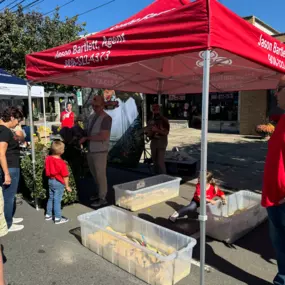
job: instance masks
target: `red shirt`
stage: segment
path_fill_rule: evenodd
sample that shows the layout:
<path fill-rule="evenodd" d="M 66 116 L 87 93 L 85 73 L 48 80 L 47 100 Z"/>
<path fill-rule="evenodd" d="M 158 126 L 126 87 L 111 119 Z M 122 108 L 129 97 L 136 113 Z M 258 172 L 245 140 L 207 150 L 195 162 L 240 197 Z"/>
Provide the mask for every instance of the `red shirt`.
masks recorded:
<path fill-rule="evenodd" d="M 59 181 L 60 183 L 65 184 L 63 179 L 64 177 L 68 177 L 69 175 L 68 169 L 66 164 L 65 161 L 60 158 L 58 158 L 51 156 L 49 156 L 46 158 L 45 165 L 46 176 L 51 179 L 55 179 Z"/>
<path fill-rule="evenodd" d="M 206 190 L 206 199 L 213 199 L 215 197 L 221 197 L 226 194 L 222 191 L 218 188 L 216 192 L 215 185 L 214 187 L 211 183 L 210 186 L 208 190 Z M 195 191 L 193 199 L 198 202 L 200 202 L 200 198 L 199 197 L 201 192 L 200 188 L 200 184 L 199 182 L 196 186 L 196 191 Z"/>
<path fill-rule="evenodd" d="M 285 196 L 285 169 L 284 165 L 285 161 L 285 115 L 282 115 L 268 143 L 268 150 L 265 164 L 263 181 L 262 198 L 261 206 L 267 207 L 279 205 L 279 203 Z"/>
<path fill-rule="evenodd" d="M 64 127 L 72 128 L 74 125 L 74 113 L 72 112 L 63 111 L 61 114 L 60 118 L 61 124 L 62 129 Z M 66 117 L 63 119 L 64 114 Z"/>

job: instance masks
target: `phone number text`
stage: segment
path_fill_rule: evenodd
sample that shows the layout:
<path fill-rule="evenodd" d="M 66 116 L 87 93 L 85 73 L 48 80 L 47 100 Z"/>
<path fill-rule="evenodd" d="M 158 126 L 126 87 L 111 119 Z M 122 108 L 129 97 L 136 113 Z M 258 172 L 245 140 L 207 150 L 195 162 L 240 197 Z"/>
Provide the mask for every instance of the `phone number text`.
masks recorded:
<path fill-rule="evenodd" d="M 284 61 L 277 58 L 276 57 L 269 54 L 268 57 L 269 62 L 273 65 L 279 67 L 283 69 L 285 69 L 285 65 Z"/>
<path fill-rule="evenodd" d="M 64 67 L 66 68 L 78 66 L 84 66 L 92 64 L 101 62 L 108 61 L 110 57 L 111 51 L 105 51 L 107 52 L 103 52 L 95 53 L 91 55 L 90 56 L 86 55 L 77 56 L 77 57 L 65 60 L 65 62 Z"/>

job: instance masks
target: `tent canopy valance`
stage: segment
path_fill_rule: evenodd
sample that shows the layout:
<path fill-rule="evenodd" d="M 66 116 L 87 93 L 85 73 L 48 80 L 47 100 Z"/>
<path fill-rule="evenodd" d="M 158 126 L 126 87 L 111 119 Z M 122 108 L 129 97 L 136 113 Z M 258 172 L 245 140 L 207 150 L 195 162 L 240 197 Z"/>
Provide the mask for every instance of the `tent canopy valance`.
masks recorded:
<path fill-rule="evenodd" d="M 279 41 L 260 30 L 244 20 L 215 0 L 199 0 L 195 1 L 183 0 L 157 0 L 142 11 L 125 21 L 108 29 L 67 44 L 44 51 L 27 55 L 26 60 L 27 78 L 36 82 L 42 81 L 72 85 L 101 88 L 109 88 L 126 91 L 133 91 L 145 93 L 162 93 L 166 94 L 195 93 L 201 92 L 201 85 L 203 74 L 203 51 L 211 49 L 211 77 L 210 92 L 243 90 L 266 89 L 274 88 L 280 73 L 285 71 L 285 46 Z"/>
<path fill-rule="evenodd" d="M 3 99 L 9 98 L 22 99 L 28 98 L 28 92 L 27 83 L 25 80 L 12 75 L 0 68 L 0 98 Z M 33 86 L 32 89 L 32 97 L 40 98 L 44 97 L 44 87 L 40 86 Z"/>

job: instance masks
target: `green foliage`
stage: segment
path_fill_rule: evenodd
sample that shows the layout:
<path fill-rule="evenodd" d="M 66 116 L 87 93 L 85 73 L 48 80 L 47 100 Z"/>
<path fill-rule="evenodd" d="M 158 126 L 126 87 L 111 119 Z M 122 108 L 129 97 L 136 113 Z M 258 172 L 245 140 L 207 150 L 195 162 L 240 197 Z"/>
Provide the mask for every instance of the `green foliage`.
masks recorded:
<path fill-rule="evenodd" d="M 56 10 L 52 17 L 46 16 L 36 11 L 31 11 L 24 13 L 20 5 L 15 13 L 7 9 L 0 13 L 0 67 L 21 78 L 25 78 L 25 55 L 34 52 L 40 51 L 70 42 L 78 39 L 79 33 L 84 32 L 85 23 L 77 23 L 77 17 L 70 18 L 66 17 L 65 21 L 60 21 L 59 9 Z M 54 90 L 55 88 L 62 92 L 67 91 L 65 86 L 56 86 L 47 85 L 45 88 Z"/>
<path fill-rule="evenodd" d="M 36 198 L 44 200 L 48 197 L 48 181 L 45 175 L 45 171 L 44 167 L 45 159 L 48 153 L 48 149 L 42 144 L 38 143 L 37 142 L 35 152 L 36 156 L 35 167 L 36 176 L 35 177 L 35 182 L 33 178 L 33 173 L 31 156 L 26 156 L 22 159 L 21 164 L 21 168 L 22 174 L 26 188 L 32 192 L 30 194 L 32 198 Z M 64 193 L 62 202 L 66 205 L 77 201 L 77 191 L 75 181 L 71 170 L 69 166 L 70 179 L 69 184 L 73 191 L 70 193 L 66 191 Z M 34 193 L 32 190 L 34 186 Z"/>

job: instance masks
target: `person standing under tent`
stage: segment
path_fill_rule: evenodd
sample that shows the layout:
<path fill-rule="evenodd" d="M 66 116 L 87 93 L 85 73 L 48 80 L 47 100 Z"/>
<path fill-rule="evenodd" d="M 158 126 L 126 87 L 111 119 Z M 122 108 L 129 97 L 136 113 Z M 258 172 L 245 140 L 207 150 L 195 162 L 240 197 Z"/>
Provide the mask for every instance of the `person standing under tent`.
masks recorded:
<path fill-rule="evenodd" d="M 1 180 L 0 180 L 3 191 L 4 201 L 4 209 L 5 217 L 9 231 L 18 231 L 23 229 L 25 227 L 22 225 L 16 225 L 24 220 L 21 218 L 13 218 L 15 207 L 14 203 L 16 193 L 17 193 L 20 175 L 20 150 L 19 143 L 20 139 L 17 135 L 13 133 L 11 129 L 13 129 L 23 120 L 23 115 L 21 111 L 14 107 L 7 107 L 1 115 L 0 126 L 0 154 L 1 176 Z"/>
<path fill-rule="evenodd" d="M 0 187 L 0 238 L 8 234 L 8 229 L 4 213 L 4 201 L 2 187 Z M 6 284 L 4 278 L 4 274 L 3 257 L 3 253 L 1 249 L 0 254 L 0 285 L 4 285 Z"/>
<path fill-rule="evenodd" d="M 166 174 L 165 159 L 165 154 L 168 143 L 168 136 L 170 128 L 169 122 L 167 118 L 166 118 L 160 114 L 160 108 L 158 104 L 154 104 L 152 107 L 153 119 L 148 122 L 146 129 L 146 134 L 151 141 L 150 146 L 151 150 L 151 154 L 154 166 L 154 170 L 156 174 Z"/>
<path fill-rule="evenodd" d="M 285 285 L 285 115 L 282 115 L 268 143 L 268 151 L 265 163 L 262 194 L 262 206 L 267 208 L 269 223 L 269 231 L 273 246 L 276 253 L 276 256 L 278 268 L 278 272 L 273 282 L 276 285 Z M 277 100 L 278 106 L 285 111 L 285 75 L 282 76 L 276 89 L 275 95 Z"/>
<path fill-rule="evenodd" d="M 80 141 L 80 145 L 86 142 L 88 143 L 88 151 L 87 158 L 89 167 L 96 184 L 98 187 L 99 194 L 98 199 L 91 205 L 94 207 L 98 207 L 102 206 L 107 205 L 106 195 L 107 195 L 107 175 L 106 171 L 107 165 L 107 159 L 109 147 L 110 136 L 112 124 L 112 119 L 104 110 L 105 105 L 103 96 L 94 96 L 92 103 L 92 107 L 95 112 L 89 117 L 87 127 L 87 136 L 82 138 Z"/>
<path fill-rule="evenodd" d="M 66 110 L 62 112 L 60 116 L 61 126 L 62 128 L 66 127 L 71 128 L 74 126 L 74 120 L 75 116 L 73 111 L 72 113 L 72 104 L 70 103 L 68 103 L 66 107 Z"/>

